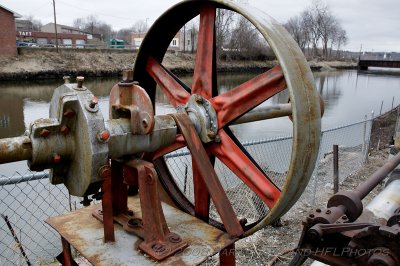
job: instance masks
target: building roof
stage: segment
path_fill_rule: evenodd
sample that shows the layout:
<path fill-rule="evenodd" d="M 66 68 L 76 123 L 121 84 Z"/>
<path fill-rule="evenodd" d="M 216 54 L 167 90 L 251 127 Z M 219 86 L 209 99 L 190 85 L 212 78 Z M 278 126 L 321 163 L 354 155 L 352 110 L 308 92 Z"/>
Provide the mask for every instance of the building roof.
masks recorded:
<path fill-rule="evenodd" d="M 23 17 L 21 15 L 7 8 L 0 4 L 0 8 L 1 8 L 13 14 L 15 18 L 18 18 Z"/>
<path fill-rule="evenodd" d="M 85 31 L 78 28 L 65 25 L 64 25 L 57 23 L 57 26 L 61 26 L 59 27 L 67 29 L 71 30 L 78 31 L 85 33 L 88 33 L 89 35 L 89 33 Z M 53 25 L 55 25 L 53 24 L 55 23 L 52 22 L 48 23 L 42 26 Z"/>

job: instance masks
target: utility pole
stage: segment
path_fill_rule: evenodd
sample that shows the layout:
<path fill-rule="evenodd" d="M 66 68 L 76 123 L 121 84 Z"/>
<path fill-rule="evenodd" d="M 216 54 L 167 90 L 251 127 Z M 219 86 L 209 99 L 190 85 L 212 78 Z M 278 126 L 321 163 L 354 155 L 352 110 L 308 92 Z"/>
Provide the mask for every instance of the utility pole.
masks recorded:
<path fill-rule="evenodd" d="M 54 21 L 55 29 L 56 45 L 56 49 L 57 53 L 59 52 L 58 41 L 57 25 L 56 18 L 55 0 L 53 0 L 53 5 Z"/>

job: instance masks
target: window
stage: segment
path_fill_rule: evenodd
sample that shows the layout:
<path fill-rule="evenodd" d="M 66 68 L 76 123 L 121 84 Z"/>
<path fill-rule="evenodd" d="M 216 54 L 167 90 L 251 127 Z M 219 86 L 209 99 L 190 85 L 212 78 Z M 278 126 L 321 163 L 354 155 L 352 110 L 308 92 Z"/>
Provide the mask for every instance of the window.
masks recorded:
<path fill-rule="evenodd" d="M 177 44 L 177 42 L 175 38 L 172 42 L 172 46 L 176 46 Z"/>

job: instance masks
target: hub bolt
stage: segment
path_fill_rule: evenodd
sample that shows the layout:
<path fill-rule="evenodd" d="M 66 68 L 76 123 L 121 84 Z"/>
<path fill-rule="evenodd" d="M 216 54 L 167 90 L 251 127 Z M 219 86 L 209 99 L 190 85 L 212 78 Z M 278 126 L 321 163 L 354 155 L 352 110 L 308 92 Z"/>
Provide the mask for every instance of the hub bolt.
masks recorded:
<path fill-rule="evenodd" d="M 68 118 L 70 118 L 74 116 L 75 114 L 75 112 L 71 109 L 67 109 L 64 113 L 63 115 Z"/>
<path fill-rule="evenodd" d="M 70 130 L 68 127 L 69 126 L 64 126 L 66 125 L 62 126 L 60 130 L 63 135 L 65 136 L 69 134 Z"/>
<path fill-rule="evenodd" d="M 98 135 L 98 140 L 101 142 L 107 142 L 109 139 L 110 138 L 110 134 L 108 130 L 105 130 L 101 131 Z"/>
<path fill-rule="evenodd" d="M 59 154 L 54 154 L 53 158 L 53 162 L 56 164 L 60 163 L 62 158 L 61 157 Z"/>
<path fill-rule="evenodd" d="M 79 76 L 76 78 L 77 82 L 77 88 L 82 88 L 83 87 L 84 77 L 83 76 Z"/>
<path fill-rule="evenodd" d="M 40 136 L 44 138 L 48 137 L 50 135 L 50 131 L 46 129 L 44 129 L 40 132 Z"/>
<path fill-rule="evenodd" d="M 93 96 L 91 100 L 90 99 L 89 107 L 93 109 L 94 108 L 95 108 L 98 103 L 98 98 L 94 96 Z"/>

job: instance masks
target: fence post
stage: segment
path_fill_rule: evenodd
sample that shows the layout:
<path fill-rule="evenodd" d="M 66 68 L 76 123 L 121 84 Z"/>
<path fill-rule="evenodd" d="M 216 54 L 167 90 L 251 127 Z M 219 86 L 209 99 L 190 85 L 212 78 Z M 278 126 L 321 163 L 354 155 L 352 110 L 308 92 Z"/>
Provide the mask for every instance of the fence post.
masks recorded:
<path fill-rule="evenodd" d="M 338 145 L 333 145 L 333 186 L 334 184 L 333 189 L 335 194 L 336 193 L 338 192 L 339 184 L 339 173 L 338 169 L 339 167 L 338 162 L 339 158 L 338 151 Z"/>

